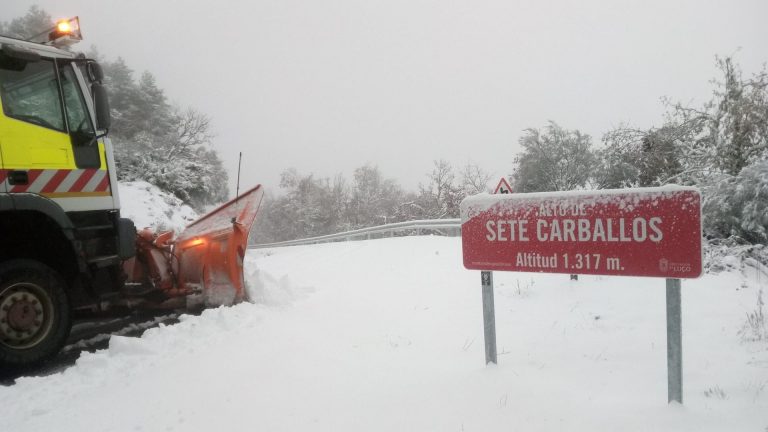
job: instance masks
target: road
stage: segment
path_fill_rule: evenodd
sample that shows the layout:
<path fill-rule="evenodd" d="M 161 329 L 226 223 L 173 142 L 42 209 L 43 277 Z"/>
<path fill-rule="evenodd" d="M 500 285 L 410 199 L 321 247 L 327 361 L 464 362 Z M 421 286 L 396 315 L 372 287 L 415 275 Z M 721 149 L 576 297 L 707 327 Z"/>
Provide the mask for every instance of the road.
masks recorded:
<path fill-rule="evenodd" d="M 16 378 L 23 376 L 44 376 L 60 372 L 72 366 L 84 351 L 92 352 L 108 347 L 110 336 L 115 335 L 134 337 L 139 337 L 148 329 L 164 324 L 174 324 L 178 322 L 179 312 L 165 310 L 161 311 L 139 311 L 126 316 L 112 316 L 96 318 L 78 319 L 73 325 L 71 333 L 65 346 L 57 356 L 41 365 L 35 367 L 12 371 L 0 371 L 0 385 L 9 386 L 15 383 Z"/>

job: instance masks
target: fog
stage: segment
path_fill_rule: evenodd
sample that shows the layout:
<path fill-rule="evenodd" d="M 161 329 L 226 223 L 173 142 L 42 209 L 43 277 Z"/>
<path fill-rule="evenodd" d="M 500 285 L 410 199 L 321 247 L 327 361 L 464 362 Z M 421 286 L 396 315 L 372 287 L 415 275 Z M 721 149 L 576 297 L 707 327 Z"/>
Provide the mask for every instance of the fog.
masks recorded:
<path fill-rule="evenodd" d="M 55 18 L 80 16 L 84 41 L 82 50 L 94 44 L 108 60 L 121 56 L 135 71 L 150 70 L 173 103 L 197 108 L 211 116 L 216 133 L 215 144 L 230 171 L 230 185 L 234 189 L 239 151 L 243 153 L 242 187 L 260 183 L 276 190 L 281 170 L 292 167 L 321 176 L 350 175 L 354 168 L 370 162 L 411 190 L 424 181 L 434 159 L 445 159 L 458 167 L 472 161 L 497 176 L 511 173 L 518 140 L 525 128 L 544 126 L 548 120 L 589 133 L 597 144 L 606 130 L 625 122 L 642 128 L 662 124 L 664 109 L 660 97 L 700 104 L 710 99 L 712 78 L 716 77 L 715 55 L 734 55 L 747 76 L 768 60 L 768 3 L 763 0 L 719 2 L 701 1 L 435 1 L 413 0 L 364 1 L 356 0 L 318 1 L 273 0 L 240 2 L 43 0 L 36 2 Z M 29 1 L 4 0 L 0 21 L 26 14 Z"/>

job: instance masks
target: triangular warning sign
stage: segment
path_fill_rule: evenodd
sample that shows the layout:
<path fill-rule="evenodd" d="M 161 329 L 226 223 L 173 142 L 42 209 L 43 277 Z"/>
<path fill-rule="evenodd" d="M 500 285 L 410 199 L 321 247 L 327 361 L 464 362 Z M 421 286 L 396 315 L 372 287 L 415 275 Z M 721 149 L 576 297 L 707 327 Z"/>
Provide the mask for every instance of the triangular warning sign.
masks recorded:
<path fill-rule="evenodd" d="M 502 177 L 496 188 L 494 192 L 494 194 L 510 194 L 512 193 L 512 189 L 508 182 L 507 182 L 506 178 Z"/>

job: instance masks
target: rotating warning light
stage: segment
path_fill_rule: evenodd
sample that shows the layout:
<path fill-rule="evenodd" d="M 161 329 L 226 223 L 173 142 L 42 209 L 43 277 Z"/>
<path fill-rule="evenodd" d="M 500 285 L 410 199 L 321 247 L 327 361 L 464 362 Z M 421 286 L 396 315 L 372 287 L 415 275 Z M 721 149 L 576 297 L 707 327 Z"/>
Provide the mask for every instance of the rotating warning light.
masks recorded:
<path fill-rule="evenodd" d="M 68 34 L 72 32 L 72 27 L 68 21 L 61 21 L 57 23 L 57 28 L 58 32 L 64 34 Z"/>
<path fill-rule="evenodd" d="M 57 21 L 53 29 L 48 35 L 48 39 L 50 43 L 56 46 L 69 46 L 82 40 L 82 36 L 79 23 L 79 17 L 73 17 L 75 18 L 65 19 Z"/>

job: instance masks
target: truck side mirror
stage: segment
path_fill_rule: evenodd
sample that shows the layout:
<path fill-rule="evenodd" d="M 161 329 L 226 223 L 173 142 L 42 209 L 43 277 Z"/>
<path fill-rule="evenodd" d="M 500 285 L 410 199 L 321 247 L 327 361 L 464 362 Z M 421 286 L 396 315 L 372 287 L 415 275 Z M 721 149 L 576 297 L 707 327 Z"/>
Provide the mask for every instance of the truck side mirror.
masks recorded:
<path fill-rule="evenodd" d="M 102 130 L 108 130 L 111 125 L 111 118 L 107 92 L 104 86 L 97 82 L 92 84 L 91 90 L 94 100 L 96 119 L 97 125 L 97 129 Z"/>
<path fill-rule="evenodd" d="M 91 61 L 87 63 L 87 70 L 89 78 L 92 82 L 97 82 L 101 83 L 104 78 L 104 73 L 102 67 L 96 62 Z"/>

